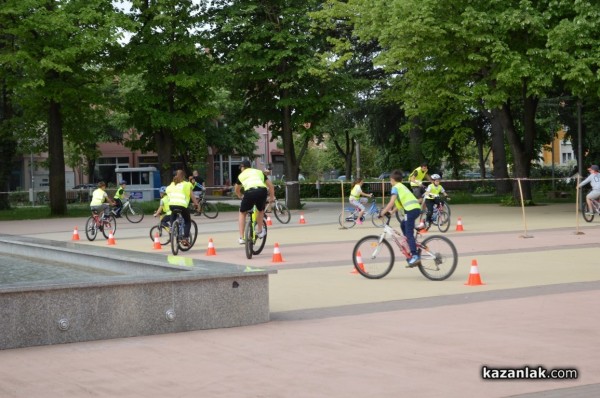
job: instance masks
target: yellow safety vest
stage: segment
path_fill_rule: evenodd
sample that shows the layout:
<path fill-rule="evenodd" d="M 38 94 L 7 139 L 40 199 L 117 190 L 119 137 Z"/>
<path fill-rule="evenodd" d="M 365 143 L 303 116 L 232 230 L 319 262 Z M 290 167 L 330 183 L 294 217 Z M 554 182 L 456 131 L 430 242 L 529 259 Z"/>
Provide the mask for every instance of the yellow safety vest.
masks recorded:
<path fill-rule="evenodd" d="M 263 172 L 261 170 L 250 168 L 245 168 L 242 173 L 239 174 L 238 178 L 242 184 L 245 191 L 254 188 L 266 188 L 266 185 L 264 181 L 265 177 Z"/>
<path fill-rule="evenodd" d="M 166 195 L 165 195 L 161 198 L 162 204 L 162 211 L 166 214 L 164 215 L 169 215 L 172 213 L 170 209 L 170 204 L 169 197 Z"/>
<path fill-rule="evenodd" d="M 177 184 L 173 183 L 167 187 L 166 193 L 167 193 L 170 206 L 180 206 L 187 207 L 189 203 L 190 199 L 190 194 L 192 186 L 188 181 L 184 181 Z"/>
<path fill-rule="evenodd" d="M 394 186 L 398 192 L 398 195 L 395 201 L 396 208 L 400 210 L 404 209 L 408 211 L 421 208 L 419 202 L 410 190 L 405 186 L 401 183 L 398 183 Z"/>
<path fill-rule="evenodd" d="M 357 184 L 356 184 L 351 191 L 350 196 L 351 198 L 356 200 L 360 199 L 360 195 L 359 191 L 362 191 L 360 186 Z"/>
<path fill-rule="evenodd" d="M 410 185 L 414 187 L 420 186 L 427 172 L 423 171 L 421 167 L 417 167 L 410 175 L 410 177 L 415 177 L 415 182 L 411 181 Z"/>
<path fill-rule="evenodd" d="M 124 189 L 123 187 L 119 187 L 116 192 L 114 196 L 114 199 L 120 199 L 124 197 Z"/>
<path fill-rule="evenodd" d="M 92 194 L 92 199 L 90 205 L 91 206 L 98 206 L 103 204 L 107 195 L 105 191 L 103 189 L 97 188 L 99 189 L 94 190 Z"/>
<path fill-rule="evenodd" d="M 440 195 L 440 194 L 443 190 L 443 188 L 441 184 L 436 186 L 436 185 L 432 183 L 433 184 L 428 187 L 428 191 L 426 191 L 427 198 L 431 198 L 429 199 L 435 198 L 435 197 Z"/>

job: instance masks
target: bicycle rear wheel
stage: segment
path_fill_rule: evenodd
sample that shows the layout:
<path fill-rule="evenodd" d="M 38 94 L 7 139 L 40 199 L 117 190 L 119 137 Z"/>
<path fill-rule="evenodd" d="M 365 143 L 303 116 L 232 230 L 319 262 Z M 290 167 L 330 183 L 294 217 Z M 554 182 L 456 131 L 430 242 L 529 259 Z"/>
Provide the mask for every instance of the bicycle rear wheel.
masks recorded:
<path fill-rule="evenodd" d="M 388 241 L 384 239 L 380 241 L 381 237 L 376 235 L 371 235 L 363 238 L 358 241 L 355 246 L 352 253 L 352 258 L 355 269 L 362 275 L 369 279 L 380 279 L 387 275 L 393 268 L 395 257 L 392 247 Z"/>
<path fill-rule="evenodd" d="M 253 247 L 252 252 L 255 256 L 261 253 L 266 243 L 268 231 L 267 228 L 266 222 L 263 218 L 263 227 L 266 234 L 265 235 L 262 239 L 256 238 L 256 239 L 253 243 Z"/>
<path fill-rule="evenodd" d="M 420 252 L 421 261 L 418 267 L 421 273 L 428 279 L 436 281 L 441 281 L 450 277 L 456 269 L 458 261 L 458 256 L 456 248 L 452 242 L 447 237 L 436 235 L 427 238 L 417 245 Z"/>
<path fill-rule="evenodd" d="M 586 222 L 592 222 L 594 218 L 594 214 L 592 209 L 590 209 L 584 197 L 584 200 L 582 204 L 582 211 L 581 209 L 582 215 L 583 217 Z"/>
<path fill-rule="evenodd" d="M 371 219 L 374 226 L 379 228 L 383 228 L 384 224 L 385 226 L 385 221 L 384 217 L 379 218 L 379 209 L 377 209 L 377 213 L 373 213 Z"/>
<path fill-rule="evenodd" d="M 111 213 L 106 220 L 101 221 L 102 225 L 101 230 L 105 238 L 108 239 L 111 232 L 115 235 L 117 228 L 117 224 L 116 219 Z"/>
<path fill-rule="evenodd" d="M 171 228 L 171 248 L 173 255 L 177 255 L 179 251 L 180 246 L 179 241 L 179 233 L 180 225 L 178 220 L 176 220 L 172 223 Z"/>
<path fill-rule="evenodd" d="M 85 230 L 86 236 L 89 241 L 93 241 L 95 240 L 97 236 L 98 230 L 96 226 L 95 220 L 93 216 L 90 216 L 86 222 L 86 225 Z"/>
<path fill-rule="evenodd" d="M 348 211 L 350 210 L 346 210 L 340 214 L 339 219 L 339 224 L 344 228 L 352 228 L 356 225 L 356 221 L 354 216 L 354 212 Z"/>
<path fill-rule="evenodd" d="M 442 211 L 438 211 L 437 217 L 435 221 L 435 223 L 437 226 L 440 232 L 447 232 L 450 226 L 450 219 L 449 214 L 444 210 L 440 210 Z"/>
<path fill-rule="evenodd" d="M 447 213 L 448 217 L 448 219 L 450 219 L 451 213 L 450 207 L 447 202 L 448 201 L 444 201 L 443 204 L 443 210 Z"/>
<path fill-rule="evenodd" d="M 186 251 L 190 250 L 193 246 L 197 238 L 198 229 L 197 225 L 194 220 L 189 220 L 191 221 L 190 228 L 189 236 L 188 238 L 189 246 L 183 246 L 180 241 L 179 248 L 182 251 Z"/>
<path fill-rule="evenodd" d="M 170 234 L 170 230 L 171 229 L 164 225 L 159 226 L 157 225 L 151 228 L 149 234 L 152 241 L 154 242 L 154 240 L 157 233 L 158 235 L 159 241 L 162 246 L 167 245 L 170 241 L 171 239 Z"/>
<path fill-rule="evenodd" d="M 142 221 L 144 217 L 144 214 L 141 206 L 136 203 L 134 204 L 130 202 L 128 207 L 125 212 L 125 218 L 132 223 L 138 223 Z"/>
<path fill-rule="evenodd" d="M 204 202 L 201 208 L 201 210 L 204 216 L 210 219 L 213 219 L 217 217 L 219 213 L 219 209 L 218 209 L 217 205 L 214 204 L 209 202 Z"/>
<path fill-rule="evenodd" d="M 291 216 L 290 212 L 288 208 L 285 204 L 281 203 L 276 203 L 273 207 L 273 212 L 278 221 L 284 224 L 286 224 L 290 222 Z"/>
<path fill-rule="evenodd" d="M 246 226 L 244 230 L 245 250 L 246 255 L 247 259 L 251 259 L 253 254 L 253 245 L 254 243 L 253 238 L 254 234 L 254 230 L 252 226 L 252 222 L 251 220 L 246 222 Z M 246 216 L 251 218 L 251 215 Z"/>

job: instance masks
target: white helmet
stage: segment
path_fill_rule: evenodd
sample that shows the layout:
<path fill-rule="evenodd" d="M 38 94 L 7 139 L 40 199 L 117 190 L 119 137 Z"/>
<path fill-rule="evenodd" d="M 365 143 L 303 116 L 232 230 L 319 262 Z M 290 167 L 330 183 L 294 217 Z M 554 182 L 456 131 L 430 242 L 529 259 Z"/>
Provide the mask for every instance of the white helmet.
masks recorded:
<path fill-rule="evenodd" d="M 432 174 L 431 177 L 432 180 L 440 180 L 441 178 L 441 176 L 437 174 Z"/>

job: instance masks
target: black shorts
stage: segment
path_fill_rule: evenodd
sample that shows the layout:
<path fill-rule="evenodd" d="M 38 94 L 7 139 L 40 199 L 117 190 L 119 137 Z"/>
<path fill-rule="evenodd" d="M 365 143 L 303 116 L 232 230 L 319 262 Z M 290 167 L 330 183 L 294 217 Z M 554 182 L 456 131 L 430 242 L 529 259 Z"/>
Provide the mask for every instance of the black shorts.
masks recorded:
<path fill-rule="evenodd" d="M 266 202 L 268 196 L 268 192 L 267 188 L 255 188 L 244 192 L 244 195 L 242 199 L 240 208 L 240 212 L 246 212 L 251 210 L 255 205 L 258 211 L 264 211 Z"/>

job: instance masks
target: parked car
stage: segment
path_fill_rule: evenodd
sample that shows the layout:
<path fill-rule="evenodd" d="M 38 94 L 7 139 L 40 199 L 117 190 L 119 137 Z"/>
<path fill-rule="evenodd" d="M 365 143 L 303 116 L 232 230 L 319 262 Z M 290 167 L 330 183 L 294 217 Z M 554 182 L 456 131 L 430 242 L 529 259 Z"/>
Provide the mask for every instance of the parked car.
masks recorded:
<path fill-rule="evenodd" d="M 388 180 L 390 176 L 391 172 L 383 172 L 383 173 L 379 175 L 378 179 L 383 180 Z"/>
<path fill-rule="evenodd" d="M 72 188 L 73 190 L 86 189 L 93 189 L 97 188 L 97 184 L 81 184 L 77 185 Z"/>

